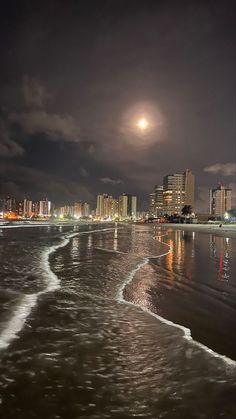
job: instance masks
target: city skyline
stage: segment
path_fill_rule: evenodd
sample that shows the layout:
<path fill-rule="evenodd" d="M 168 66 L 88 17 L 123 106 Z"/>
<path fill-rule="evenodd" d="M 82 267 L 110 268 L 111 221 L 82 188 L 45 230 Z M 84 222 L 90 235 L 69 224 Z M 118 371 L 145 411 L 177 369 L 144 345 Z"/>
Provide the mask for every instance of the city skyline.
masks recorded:
<path fill-rule="evenodd" d="M 232 189 L 232 200 L 235 207 L 236 187 L 234 93 L 235 77 L 233 0 L 198 3 L 192 2 L 169 3 L 132 1 L 128 2 L 95 2 L 91 5 L 79 2 L 72 2 L 65 6 L 53 0 L 48 5 L 38 5 L 37 10 L 14 1 L 4 5 L 0 19 L 0 31 L 2 42 L 0 89 L 0 196 L 9 194 L 17 197 L 28 195 L 35 199 L 38 195 L 49 196 L 56 203 L 73 201 L 79 197 L 83 200 L 95 203 L 97 193 L 106 193 L 119 196 L 124 192 L 137 195 L 144 208 L 148 207 L 148 195 L 153 185 L 162 183 L 162 179 L 167 172 L 180 173 L 185 168 L 191 168 L 196 177 L 196 210 L 205 212 L 209 207 L 209 189 L 219 182 Z M 9 31 L 9 27 L 14 27 L 15 31 Z"/>
<path fill-rule="evenodd" d="M 227 212 L 235 209 L 232 203 L 232 189 L 226 187 L 220 183 L 214 188 L 209 189 L 209 200 L 208 198 L 209 211 L 202 212 L 195 209 L 195 176 L 188 168 L 182 173 L 177 173 L 164 176 L 162 185 L 154 185 L 154 192 L 149 193 L 149 207 L 143 212 L 142 203 L 137 206 L 137 196 L 124 193 L 119 196 L 113 196 L 106 193 L 96 195 L 96 206 L 78 199 L 74 202 L 65 203 L 59 206 L 52 202 L 46 197 L 41 200 L 37 200 L 33 201 L 30 197 L 25 197 L 18 200 L 14 197 L 8 196 L 4 198 L 0 198 L 0 216 L 14 218 L 14 214 L 26 218 L 30 218 L 33 216 L 38 216 L 75 217 L 73 218 L 87 217 L 93 214 L 94 217 L 101 220 L 106 219 L 126 218 L 135 219 L 137 214 L 146 214 L 146 216 L 158 218 L 158 217 L 174 215 L 181 215 L 184 206 L 190 206 L 193 215 L 201 214 L 224 217 Z"/>

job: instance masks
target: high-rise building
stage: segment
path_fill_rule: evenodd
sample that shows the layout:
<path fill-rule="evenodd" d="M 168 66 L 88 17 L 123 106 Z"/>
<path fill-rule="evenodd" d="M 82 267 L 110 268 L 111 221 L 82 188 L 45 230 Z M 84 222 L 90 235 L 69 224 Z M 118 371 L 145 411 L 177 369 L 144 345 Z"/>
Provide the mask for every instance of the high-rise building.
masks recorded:
<path fill-rule="evenodd" d="M 0 199 L 0 217 L 4 216 L 3 215 L 4 209 L 4 201 L 5 203 L 4 199 Z"/>
<path fill-rule="evenodd" d="M 161 185 L 156 185 L 155 188 L 155 210 L 156 216 L 160 216 L 163 215 L 163 186 Z"/>
<path fill-rule="evenodd" d="M 62 207 L 57 208 L 54 212 L 54 214 L 61 218 L 74 218 L 75 205 L 65 205 Z"/>
<path fill-rule="evenodd" d="M 16 212 L 16 201 L 15 199 L 10 197 L 9 195 L 4 201 L 4 209 L 3 207 L 4 212 Z"/>
<path fill-rule="evenodd" d="M 116 219 L 118 218 L 119 210 L 119 200 L 116 198 L 112 198 L 110 205 L 110 210 L 112 219 Z"/>
<path fill-rule="evenodd" d="M 184 205 L 191 205 L 192 209 L 194 208 L 194 186 L 195 180 L 194 176 L 189 169 L 182 174 L 174 174 L 165 176 L 163 180 L 163 212 L 169 214 L 180 214 Z"/>
<path fill-rule="evenodd" d="M 23 216 L 23 201 L 19 200 L 21 201 L 16 201 L 16 216 L 21 217 Z"/>
<path fill-rule="evenodd" d="M 33 215 L 37 217 L 39 214 L 39 202 L 33 202 L 32 205 L 32 209 Z"/>
<path fill-rule="evenodd" d="M 190 205 L 194 210 L 195 203 L 194 199 L 195 193 L 195 177 L 192 172 L 191 170 L 187 169 L 186 170 L 184 173 L 185 181 L 185 205 Z"/>
<path fill-rule="evenodd" d="M 108 195 L 104 195 L 103 204 L 103 218 L 106 219 L 112 218 L 111 212 L 113 197 Z"/>
<path fill-rule="evenodd" d="M 98 194 L 97 199 L 96 216 L 100 218 L 103 218 L 104 214 L 104 193 L 103 195 L 99 195 Z"/>
<path fill-rule="evenodd" d="M 117 199 L 105 194 L 97 196 L 97 201 L 96 216 L 102 220 L 111 219 L 115 219 L 119 217 L 121 219 L 125 219 L 129 218 L 136 219 L 136 210 L 137 200 L 136 196 L 124 194 Z"/>
<path fill-rule="evenodd" d="M 98 195 L 97 197 L 97 201 L 96 216 L 102 220 L 110 219 L 114 218 L 114 209 L 115 207 L 114 202 L 114 198 L 113 197 L 106 194 L 102 194 L 104 195 Z"/>
<path fill-rule="evenodd" d="M 131 202 L 130 215 L 132 219 L 136 219 L 137 213 L 137 198 L 136 196 L 132 196 L 131 198 Z"/>
<path fill-rule="evenodd" d="M 129 218 L 132 219 L 136 219 L 137 207 L 137 198 L 138 197 L 127 194 L 123 194 L 123 195 L 119 197 L 119 216 L 121 219 L 125 219 Z"/>
<path fill-rule="evenodd" d="M 149 216 L 154 217 L 156 216 L 156 207 L 155 192 L 154 193 L 150 193 L 149 198 Z"/>
<path fill-rule="evenodd" d="M 119 197 L 119 217 L 122 219 L 124 219 L 128 217 L 128 196 L 124 194 L 123 195 Z"/>
<path fill-rule="evenodd" d="M 217 188 L 213 189 L 210 190 L 210 213 L 213 215 L 223 217 L 225 212 L 229 211 L 231 209 L 232 201 L 232 190 L 228 188 L 226 188 L 220 184 L 219 184 Z"/>
<path fill-rule="evenodd" d="M 75 216 L 75 206 L 73 205 L 67 205 L 60 207 L 56 210 L 56 214 L 61 218 L 74 218 L 74 217 L 78 218 L 79 217 Z"/>
<path fill-rule="evenodd" d="M 75 214 L 73 214 L 75 218 L 80 218 L 82 215 L 82 202 L 78 202 L 74 203 L 74 209 L 73 213 Z"/>
<path fill-rule="evenodd" d="M 32 201 L 30 200 L 24 199 L 23 204 L 23 215 L 22 213 L 23 218 L 28 218 L 32 217 L 33 212 L 32 209 Z"/>
<path fill-rule="evenodd" d="M 43 199 L 45 200 L 39 201 L 39 216 L 50 216 L 51 214 L 51 201 L 47 201 L 49 200 L 47 198 Z"/>
<path fill-rule="evenodd" d="M 82 216 L 85 217 L 89 217 L 90 213 L 90 205 L 88 203 L 84 202 L 82 204 Z"/>
<path fill-rule="evenodd" d="M 168 175 L 164 177 L 163 182 L 163 207 L 164 212 L 170 215 L 176 213 L 181 213 L 181 210 L 184 205 L 185 201 L 185 180 L 183 174 L 171 174 L 173 175 Z"/>

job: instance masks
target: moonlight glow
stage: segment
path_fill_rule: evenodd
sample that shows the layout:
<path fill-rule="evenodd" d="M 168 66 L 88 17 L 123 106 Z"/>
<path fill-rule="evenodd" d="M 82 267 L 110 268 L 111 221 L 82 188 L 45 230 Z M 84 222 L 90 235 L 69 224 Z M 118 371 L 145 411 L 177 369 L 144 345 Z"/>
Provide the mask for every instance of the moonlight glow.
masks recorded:
<path fill-rule="evenodd" d="M 144 118 L 142 118 L 138 121 L 137 126 L 142 130 L 143 130 L 147 129 L 148 125 L 148 121 Z"/>

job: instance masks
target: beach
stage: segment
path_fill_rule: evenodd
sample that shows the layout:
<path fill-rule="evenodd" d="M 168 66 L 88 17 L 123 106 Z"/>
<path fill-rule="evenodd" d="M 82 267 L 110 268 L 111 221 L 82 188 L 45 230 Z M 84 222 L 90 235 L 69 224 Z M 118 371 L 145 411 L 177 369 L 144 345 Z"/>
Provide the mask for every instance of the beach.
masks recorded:
<path fill-rule="evenodd" d="M 204 233 L 222 235 L 230 235 L 230 237 L 236 237 L 236 224 L 220 224 L 222 223 L 216 224 L 185 224 L 179 223 L 181 224 L 167 223 L 163 223 L 159 224 L 155 224 L 156 226 L 164 228 L 171 228 L 179 230 L 194 231 Z"/>
<path fill-rule="evenodd" d="M 236 385 L 235 320 L 235 239 L 211 234 L 154 225 L 141 226 L 106 224 L 77 226 L 4 229 L 1 238 L 1 257 L 4 262 L 1 277 L 0 358 L 0 413 L 9 419 L 17 417 L 26 419 L 48 417 L 67 419 L 88 418 L 131 418 L 137 416 L 143 418 L 232 418 L 235 414 L 234 390 Z M 196 407 L 196 393 L 199 400 Z"/>

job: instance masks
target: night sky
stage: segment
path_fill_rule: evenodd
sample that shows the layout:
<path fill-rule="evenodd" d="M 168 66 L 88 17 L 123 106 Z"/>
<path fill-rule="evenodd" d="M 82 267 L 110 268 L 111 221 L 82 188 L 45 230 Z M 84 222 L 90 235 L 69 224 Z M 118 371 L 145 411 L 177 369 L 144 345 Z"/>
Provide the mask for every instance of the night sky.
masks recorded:
<path fill-rule="evenodd" d="M 235 187 L 236 158 L 235 143 L 236 134 L 235 113 L 235 1 L 181 1 L 122 0 L 96 1 L 9 1 L 1 4 L 0 23 L 1 54 L 0 79 L 0 196 L 12 194 L 17 198 L 26 196 L 36 199 L 46 196 L 57 204 L 71 203 L 80 199 L 93 203 L 97 193 L 108 193 L 117 196 L 123 192 L 137 194 L 141 210 L 145 207 L 155 184 L 161 183 L 164 175 L 191 168 L 196 176 L 197 197 L 196 210 L 208 210 L 209 189 L 220 181 L 226 186 Z M 150 122 L 144 133 L 137 129 L 137 120 L 143 116 Z"/>

